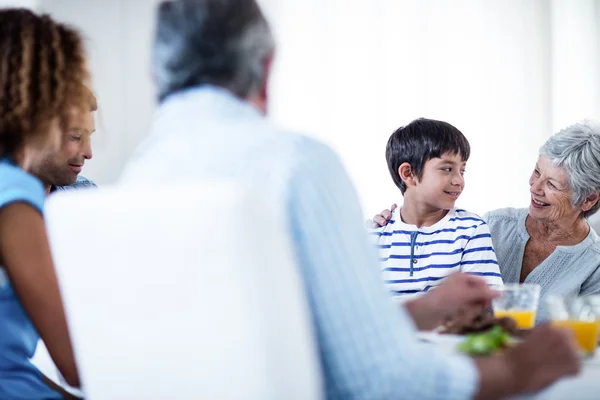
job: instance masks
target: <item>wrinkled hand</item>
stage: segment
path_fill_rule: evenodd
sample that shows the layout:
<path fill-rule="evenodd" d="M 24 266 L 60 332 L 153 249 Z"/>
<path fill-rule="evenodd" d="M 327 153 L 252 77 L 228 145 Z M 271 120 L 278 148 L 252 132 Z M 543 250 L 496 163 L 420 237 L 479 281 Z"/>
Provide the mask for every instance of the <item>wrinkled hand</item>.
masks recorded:
<path fill-rule="evenodd" d="M 576 343 L 571 332 L 567 330 L 553 327 L 549 325 L 543 325 L 533 329 L 523 342 L 519 345 L 506 351 L 505 354 L 514 374 L 518 392 L 525 394 L 536 392 L 548 386 L 560 378 L 575 375 L 579 373 L 581 365 Z"/>
<path fill-rule="evenodd" d="M 370 219 L 365 222 L 365 226 L 370 229 L 376 229 L 385 226 L 392 217 L 392 212 L 397 209 L 397 204 L 394 203 L 389 209 L 384 209 L 381 213 L 374 216 L 372 220 Z"/>

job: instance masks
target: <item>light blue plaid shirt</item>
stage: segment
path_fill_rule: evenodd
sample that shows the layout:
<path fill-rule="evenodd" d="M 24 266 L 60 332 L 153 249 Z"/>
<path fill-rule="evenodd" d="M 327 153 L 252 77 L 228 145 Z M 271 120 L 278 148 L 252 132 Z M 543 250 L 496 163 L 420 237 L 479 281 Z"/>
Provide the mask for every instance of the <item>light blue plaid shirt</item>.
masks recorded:
<path fill-rule="evenodd" d="M 64 191 L 81 189 L 92 188 L 97 188 L 96 184 L 90 180 L 82 176 L 78 176 L 75 183 L 73 185 L 65 186 L 52 186 L 50 192 L 52 193 L 58 191 Z"/>
<path fill-rule="evenodd" d="M 393 305 L 381 281 L 376 253 L 367 240 L 358 199 L 352 184 L 338 157 L 331 149 L 315 140 L 278 129 L 251 106 L 222 89 L 205 87 L 188 90 L 170 97 L 160 107 L 150 135 L 127 166 L 121 179 L 123 183 L 188 181 L 195 179 L 237 179 L 241 183 L 261 188 L 265 194 L 286 205 L 289 225 L 313 318 L 328 399 L 467 399 L 473 397 L 478 381 L 477 371 L 472 360 L 416 341 L 414 323 L 405 311 Z"/>

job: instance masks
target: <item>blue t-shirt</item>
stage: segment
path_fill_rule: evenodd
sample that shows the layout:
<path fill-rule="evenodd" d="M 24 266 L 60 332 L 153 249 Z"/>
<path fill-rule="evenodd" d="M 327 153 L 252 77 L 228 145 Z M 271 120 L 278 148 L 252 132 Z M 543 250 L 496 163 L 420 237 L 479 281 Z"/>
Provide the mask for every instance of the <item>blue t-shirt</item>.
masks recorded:
<path fill-rule="evenodd" d="M 4 268 L 0 265 L 0 399 L 61 399 L 62 397 L 43 382 L 41 374 L 31 363 L 30 359 L 34 354 L 39 337 L 37 332 L 16 295 Z M 24 202 L 29 204 L 42 214 L 45 197 L 43 186 L 40 181 L 26 172 L 6 158 L 0 158 L 0 209 L 14 202 Z"/>

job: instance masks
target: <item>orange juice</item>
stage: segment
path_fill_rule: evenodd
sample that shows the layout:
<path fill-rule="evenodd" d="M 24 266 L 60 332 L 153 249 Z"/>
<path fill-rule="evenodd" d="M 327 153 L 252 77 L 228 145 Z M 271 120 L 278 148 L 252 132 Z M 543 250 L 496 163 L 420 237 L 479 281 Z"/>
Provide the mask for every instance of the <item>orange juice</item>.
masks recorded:
<path fill-rule="evenodd" d="M 565 320 L 552 321 L 552 325 L 559 327 L 569 328 L 574 334 L 577 342 L 581 350 L 588 354 L 593 354 L 595 351 L 598 338 L 598 333 L 599 327 L 597 321 L 587 321 Z"/>
<path fill-rule="evenodd" d="M 535 321 L 535 312 L 533 311 L 510 310 L 506 311 L 494 311 L 494 315 L 498 318 L 509 317 L 515 320 L 519 329 L 529 329 L 534 327 Z"/>

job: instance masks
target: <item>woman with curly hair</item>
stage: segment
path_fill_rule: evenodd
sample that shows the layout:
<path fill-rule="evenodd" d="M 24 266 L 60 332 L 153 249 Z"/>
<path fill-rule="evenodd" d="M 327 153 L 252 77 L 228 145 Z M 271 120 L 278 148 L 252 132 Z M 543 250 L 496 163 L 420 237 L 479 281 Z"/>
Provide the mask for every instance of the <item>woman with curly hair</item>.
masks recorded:
<path fill-rule="evenodd" d="M 43 339 L 54 362 L 69 385 L 79 387 L 79 378 L 43 219 L 44 192 L 43 183 L 25 171 L 49 148 L 58 149 L 69 113 L 74 107 L 88 111 L 91 92 L 86 88 L 89 78 L 81 35 L 75 29 L 55 21 L 47 15 L 38 15 L 27 9 L 0 9 L 0 398 L 61 399 L 61 395 L 45 384 L 42 375 L 30 362 L 39 338 Z"/>

